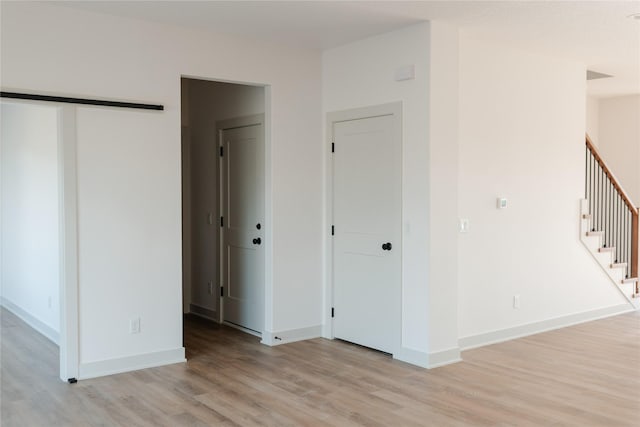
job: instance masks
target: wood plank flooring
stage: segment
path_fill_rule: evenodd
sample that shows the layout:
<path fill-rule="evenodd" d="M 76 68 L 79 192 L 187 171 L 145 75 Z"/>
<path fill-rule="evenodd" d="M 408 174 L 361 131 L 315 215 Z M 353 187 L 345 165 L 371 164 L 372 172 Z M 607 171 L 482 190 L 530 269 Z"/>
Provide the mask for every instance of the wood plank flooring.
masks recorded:
<path fill-rule="evenodd" d="M 317 339 L 270 348 L 259 344 L 258 339 L 235 330 L 190 317 L 185 318 L 187 363 L 82 381 L 72 386 L 57 379 L 58 348 L 3 308 L 2 313 L 1 374 L 1 423 L 2 427 L 21 426 L 439 426 L 640 426 L 640 313 L 627 314 L 465 352 L 464 362 L 431 370 L 426 370 L 393 360 L 389 356 L 343 342 Z"/>

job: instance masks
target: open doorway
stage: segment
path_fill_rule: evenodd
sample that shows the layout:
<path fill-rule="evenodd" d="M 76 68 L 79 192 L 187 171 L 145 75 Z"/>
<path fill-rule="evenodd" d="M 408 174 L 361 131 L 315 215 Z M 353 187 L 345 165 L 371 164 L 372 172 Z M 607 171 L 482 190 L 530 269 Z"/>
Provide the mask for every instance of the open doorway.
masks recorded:
<path fill-rule="evenodd" d="M 61 225 L 64 219 L 63 202 L 63 169 L 61 135 L 61 110 L 55 106 L 20 102 L 4 102 L 0 104 L 1 129 L 0 146 L 0 197 L 0 299 L 3 310 L 3 333 L 10 333 L 4 326 L 15 324 L 19 319 L 53 343 L 57 353 L 64 353 L 65 347 L 61 341 L 63 334 L 63 311 L 62 290 L 64 283 L 64 233 Z M 66 373 L 61 365 L 60 375 L 66 379 Z"/>
<path fill-rule="evenodd" d="M 265 284 L 265 139 L 265 87 L 188 78 L 182 78 L 182 185 L 183 241 L 183 312 L 219 323 L 223 323 L 257 336 L 264 330 Z"/>

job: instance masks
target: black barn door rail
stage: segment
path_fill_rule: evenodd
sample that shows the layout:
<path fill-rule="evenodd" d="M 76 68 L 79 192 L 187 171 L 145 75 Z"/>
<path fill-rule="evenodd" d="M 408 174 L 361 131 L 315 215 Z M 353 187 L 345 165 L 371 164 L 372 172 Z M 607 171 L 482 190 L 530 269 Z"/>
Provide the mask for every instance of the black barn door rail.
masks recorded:
<path fill-rule="evenodd" d="M 3 98 L 17 99 L 39 101 L 65 103 L 101 106 L 107 107 L 128 108 L 148 110 L 164 110 L 164 106 L 156 104 L 135 103 L 129 102 L 115 101 L 81 98 L 67 97 L 24 93 L 0 91 L 0 97 Z"/>

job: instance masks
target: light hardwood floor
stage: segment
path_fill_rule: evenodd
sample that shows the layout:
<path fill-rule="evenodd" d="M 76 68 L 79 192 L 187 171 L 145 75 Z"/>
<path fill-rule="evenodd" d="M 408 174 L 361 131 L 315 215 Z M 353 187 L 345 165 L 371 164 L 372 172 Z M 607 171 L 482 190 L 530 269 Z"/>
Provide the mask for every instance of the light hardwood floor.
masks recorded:
<path fill-rule="evenodd" d="M 426 370 L 393 360 L 389 356 L 343 342 L 317 339 L 272 348 L 261 345 L 255 337 L 194 318 L 186 318 L 185 345 L 187 349 L 188 363 L 82 381 L 72 386 L 57 379 L 58 349 L 6 310 L 2 310 L 1 383 L 1 426 L 242 426 L 261 425 L 284 426 L 548 426 L 556 425 L 585 426 L 640 426 L 640 313 L 623 315 L 465 352 L 464 362 L 431 370 Z"/>

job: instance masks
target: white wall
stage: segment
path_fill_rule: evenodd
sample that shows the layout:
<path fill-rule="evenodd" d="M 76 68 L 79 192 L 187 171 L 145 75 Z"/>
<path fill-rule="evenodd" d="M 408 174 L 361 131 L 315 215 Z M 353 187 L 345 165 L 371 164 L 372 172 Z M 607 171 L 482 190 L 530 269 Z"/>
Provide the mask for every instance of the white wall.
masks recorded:
<path fill-rule="evenodd" d="M 430 22 L 430 51 L 429 140 L 429 200 L 430 204 L 429 237 L 429 296 L 428 300 L 430 365 L 435 366 L 459 359 L 458 334 L 458 289 L 459 273 L 457 216 L 458 212 L 459 128 L 459 83 L 458 78 L 459 56 L 459 34 L 456 28 L 437 22 Z M 420 193 L 411 197 L 421 197 Z"/>
<path fill-rule="evenodd" d="M 599 123 L 599 151 L 618 179 L 625 190 L 636 206 L 640 206 L 640 95 L 624 96 L 625 97 L 605 98 L 600 100 Z"/>
<path fill-rule="evenodd" d="M 579 64 L 485 44 L 465 33 L 460 38 L 460 217 L 470 218 L 470 233 L 459 235 L 460 335 L 462 341 L 494 332 L 507 330 L 503 336 L 508 337 L 510 328 L 623 304 L 624 299 L 582 246 L 579 239 L 579 200 L 584 197 L 585 67 Z M 496 208 L 497 197 L 506 197 L 510 205 L 504 211 Z M 513 295 L 521 296 L 521 310 L 513 309 Z"/>
<path fill-rule="evenodd" d="M 175 169 L 176 158 L 158 144 L 171 129 L 170 124 L 163 123 L 163 113 L 94 108 L 78 108 L 77 115 L 78 201 L 80 344 L 81 363 L 126 357 L 132 354 L 143 354 L 149 348 L 169 349 L 179 347 L 182 329 L 175 316 L 180 314 L 180 286 L 180 270 L 175 265 L 180 256 L 180 247 L 172 245 L 169 236 L 177 238 L 175 221 L 179 212 L 174 200 L 179 188 L 179 181 L 165 182 L 167 170 Z M 141 334 L 129 335 L 129 321 L 137 317 L 141 319 Z M 166 308 L 159 305 L 162 301 L 172 302 Z"/>
<path fill-rule="evenodd" d="M 457 109 L 457 32 L 435 23 L 423 23 L 326 51 L 323 55 L 323 108 L 325 113 L 398 101 L 403 103 L 403 211 L 402 322 L 402 354 L 395 356 L 424 365 L 430 365 L 427 355 L 457 347 L 456 262 L 455 218 L 456 204 L 449 201 L 456 199 L 456 163 L 457 139 L 455 133 L 455 120 Z M 396 69 L 408 65 L 415 65 L 416 79 L 396 83 L 394 76 Z M 444 61 L 430 66 L 430 52 Z M 433 186 L 443 184 L 454 193 L 440 192 Z M 428 125 L 436 118 L 443 120 L 442 126 Z M 441 245 L 445 255 L 440 257 L 434 253 Z M 452 43 L 453 51 L 447 54 L 443 49 Z M 433 165 L 440 161 L 446 161 L 441 167 Z M 442 168 L 451 167 L 452 175 Z M 438 84 L 442 84 L 441 89 L 433 89 Z M 440 304 L 442 308 L 437 310 L 435 304 Z"/>
<path fill-rule="evenodd" d="M 191 265 L 192 276 L 190 304 L 219 313 L 218 301 L 219 289 L 218 252 L 219 236 L 219 163 L 216 125 L 218 121 L 264 113 L 265 99 L 263 87 L 242 85 L 189 79 L 187 83 L 188 87 L 188 112 L 183 122 L 189 133 L 189 169 L 182 174 L 189 174 L 191 200 L 189 212 L 191 216 L 191 260 L 184 265 Z M 213 213 L 214 224 L 208 224 L 207 217 L 208 213 Z M 209 281 L 213 282 L 214 291 L 209 295 L 208 286 Z M 200 310 L 200 314 L 209 314 Z"/>
<path fill-rule="evenodd" d="M 583 195 L 585 100 L 584 66 L 486 45 L 468 36 L 460 40 L 459 81 L 456 67 L 457 31 L 437 23 L 424 23 L 324 52 L 287 48 L 233 37 L 97 14 L 44 4 L 7 3 L 2 5 L 1 70 L 2 88 L 162 103 L 164 112 L 139 112 L 82 107 L 78 111 L 78 167 L 81 377 L 180 360 L 182 353 L 181 330 L 181 75 L 266 85 L 267 208 L 265 226 L 267 254 L 266 334 L 319 327 L 327 313 L 322 306 L 322 249 L 327 229 L 323 211 L 325 144 L 321 130 L 326 112 L 399 101 L 403 101 L 403 342 L 404 358 L 427 366 L 453 359 L 457 351 L 456 336 L 467 337 L 565 315 L 614 305 L 624 302 L 578 241 L 578 201 Z M 397 67 L 415 63 L 416 80 L 401 82 L 392 80 Z M 471 220 L 471 233 L 457 236 L 456 213 Z M 142 334 L 128 334 L 129 319 L 142 317 Z M 511 207 L 503 212 L 494 209 L 496 196 L 509 197 Z M 511 309 L 513 294 L 522 296 L 522 309 Z"/>
<path fill-rule="evenodd" d="M 600 121 L 599 104 L 600 100 L 597 98 L 588 96 L 586 102 L 586 132 L 589 136 L 592 142 L 597 146 L 599 143 L 599 119 Z"/>
<path fill-rule="evenodd" d="M 266 233 L 273 262 L 268 267 L 267 283 L 266 330 L 277 331 L 321 325 L 322 170 L 321 131 L 321 57 L 317 51 L 286 48 L 243 39 L 42 4 L 8 3 L 2 5 L 1 71 L 3 87 L 76 96 L 109 98 L 165 104 L 164 112 L 134 112 L 127 110 L 80 108 L 78 116 L 78 173 L 80 292 L 80 377 L 181 360 L 182 349 L 181 328 L 181 164 L 180 75 L 269 84 L 267 120 L 272 124 L 267 128 L 268 185 L 272 193 L 267 209 Z M 142 316 L 142 334 L 128 334 L 130 317 Z"/>
<path fill-rule="evenodd" d="M 56 343 L 60 332 L 59 275 L 60 252 L 59 243 L 58 124 L 57 108 L 20 104 L 1 103 L 1 137 L 0 142 L 1 160 L 1 226 L 0 230 L 2 253 L 0 268 L 2 303 Z"/>

